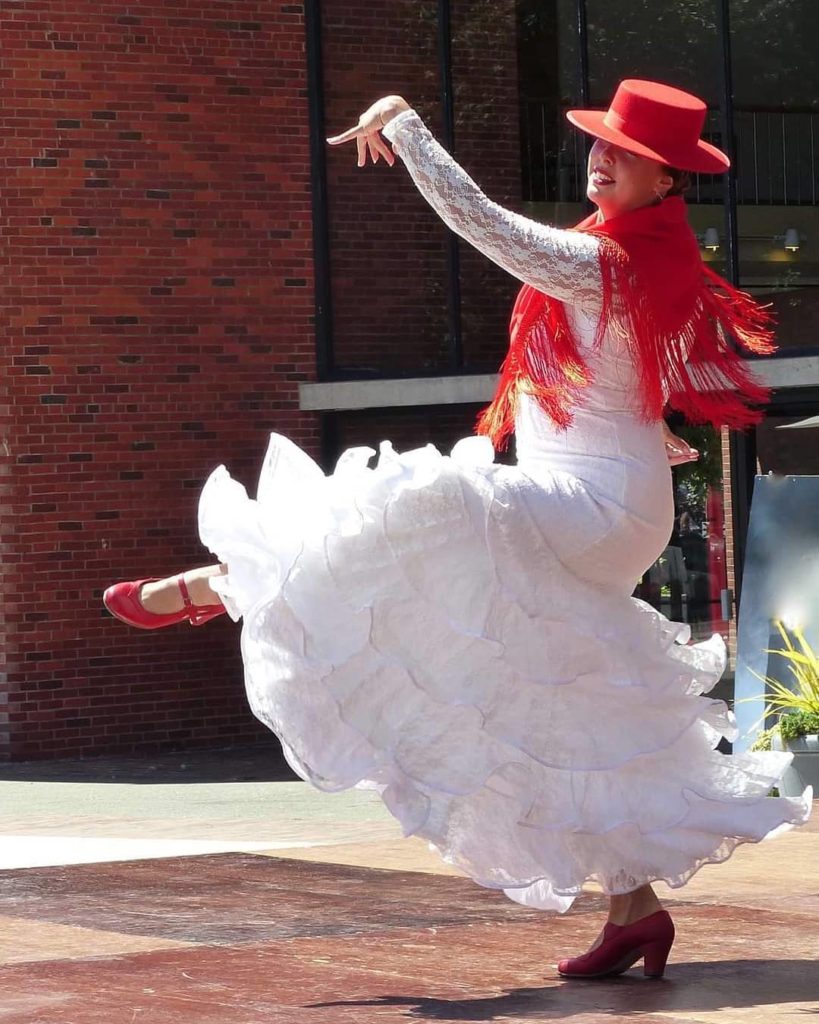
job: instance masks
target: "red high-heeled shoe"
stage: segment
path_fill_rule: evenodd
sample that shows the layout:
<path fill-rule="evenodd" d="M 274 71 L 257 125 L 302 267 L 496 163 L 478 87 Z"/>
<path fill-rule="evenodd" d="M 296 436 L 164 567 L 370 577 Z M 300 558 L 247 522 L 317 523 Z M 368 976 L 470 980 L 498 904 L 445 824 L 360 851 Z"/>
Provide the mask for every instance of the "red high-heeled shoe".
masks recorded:
<path fill-rule="evenodd" d="M 602 944 L 595 949 L 576 958 L 560 960 L 558 970 L 562 976 L 570 978 L 599 978 L 617 975 L 626 971 L 638 961 L 644 958 L 644 973 L 647 978 L 662 978 L 675 935 L 675 930 L 670 914 L 662 910 L 626 926 L 607 923 L 604 928 Z"/>
<path fill-rule="evenodd" d="M 141 588 L 144 584 L 155 581 L 160 578 L 151 578 L 135 581 L 120 582 L 107 588 L 103 596 L 103 604 L 113 616 L 130 625 L 143 629 L 157 629 L 187 621 L 194 626 L 199 626 L 217 616 L 225 613 L 226 609 L 221 603 L 211 605 L 197 606 L 192 601 L 183 575 L 181 573 L 176 580 L 183 602 L 183 608 L 170 614 L 155 614 L 144 608 L 140 599 Z"/>

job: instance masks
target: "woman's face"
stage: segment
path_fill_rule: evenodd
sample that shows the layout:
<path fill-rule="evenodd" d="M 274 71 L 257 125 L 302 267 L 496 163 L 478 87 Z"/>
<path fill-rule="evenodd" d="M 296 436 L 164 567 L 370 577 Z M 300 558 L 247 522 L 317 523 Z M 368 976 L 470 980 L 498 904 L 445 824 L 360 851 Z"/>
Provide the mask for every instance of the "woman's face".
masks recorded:
<path fill-rule="evenodd" d="M 620 214 L 651 204 L 664 196 L 673 183 L 672 178 L 664 170 L 662 164 L 655 160 L 634 154 L 618 146 L 598 138 L 594 141 L 589 156 L 587 170 L 587 196 L 598 208 L 604 221 Z"/>

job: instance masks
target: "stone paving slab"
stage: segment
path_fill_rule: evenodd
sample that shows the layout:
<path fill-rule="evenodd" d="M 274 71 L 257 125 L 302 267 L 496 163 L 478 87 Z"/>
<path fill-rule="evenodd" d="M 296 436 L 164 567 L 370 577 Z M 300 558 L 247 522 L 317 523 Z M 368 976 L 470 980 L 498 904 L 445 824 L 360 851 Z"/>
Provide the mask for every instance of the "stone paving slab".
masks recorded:
<path fill-rule="evenodd" d="M 270 766 L 265 750 L 256 761 L 245 753 L 201 763 L 167 757 L 162 764 L 31 766 L 12 766 L 0 774 L 0 854 L 28 831 L 32 852 L 45 844 L 94 843 L 102 861 L 116 843 L 163 858 L 0 870 L 0 1024 L 389 1024 L 414 1020 L 504 1021 L 566 1020 L 574 1024 L 694 1024 L 795 1024 L 819 1018 L 819 817 L 772 842 L 741 847 L 727 864 L 704 868 L 685 888 L 662 894 L 677 923 L 678 937 L 665 980 L 645 980 L 638 969 L 619 979 L 588 983 L 561 980 L 553 966 L 560 957 L 585 949 L 599 929 L 606 900 L 589 891 L 565 917 L 529 911 L 462 878 L 417 839 L 403 840 L 374 795 L 355 791 L 327 798 Z M 161 857 L 173 842 L 213 843 L 214 852 L 203 856 Z M 251 852 L 234 851 L 242 841 L 264 846 Z"/>
<path fill-rule="evenodd" d="M 792 913 L 678 903 L 671 907 L 681 935 L 665 980 L 649 981 L 635 971 L 620 979 L 589 983 L 560 980 L 553 965 L 560 956 L 582 947 L 594 934 L 604 902 L 601 896 L 585 896 L 571 915 L 554 917 L 517 907 L 500 895 L 479 889 L 465 879 L 225 855 L 219 857 L 100 867 L 97 887 L 89 867 L 6 873 L 2 880 L 7 941 L 14 942 L 16 922 L 38 921 L 44 931 L 76 929 L 77 947 L 63 945 L 43 961 L 0 965 L 3 1024 L 94 1024 L 104 1021 L 196 1022 L 200 1024 L 343 1024 L 354 1021 L 458 1020 L 515 1022 L 564 1019 L 583 1024 L 639 1019 L 644 1022 L 796 1022 L 819 1012 L 819 922 L 807 914 L 795 929 Z M 98 928 L 106 935 L 113 926 L 120 934 L 158 940 L 154 950 L 90 953 L 87 932 Z M 185 948 L 160 948 L 160 943 L 187 941 Z"/>
<path fill-rule="evenodd" d="M 0 964 L 5 965 L 29 962 L 39 962 L 94 957 L 111 956 L 191 945 L 177 940 L 159 939 L 155 936 L 126 935 L 118 931 L 107 931 L 97 928 L 84 928 L 74 925 L 44 924 L 42 920 L 0 916 Z M 4 1020 L 2 1000 L 0 1000 L 0 1020 Z"/>

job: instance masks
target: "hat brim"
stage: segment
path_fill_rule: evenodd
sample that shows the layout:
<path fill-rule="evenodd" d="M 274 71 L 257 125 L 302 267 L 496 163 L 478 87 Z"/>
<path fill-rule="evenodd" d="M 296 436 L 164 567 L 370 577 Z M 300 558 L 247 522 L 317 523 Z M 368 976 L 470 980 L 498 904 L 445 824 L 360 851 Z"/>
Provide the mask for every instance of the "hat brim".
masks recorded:
<path fill-rule="evenodd" d="M 638 155 L 656 160 L 666 165 L 682 170 L 699 173 L 724 173 L 730 166 L 730 159 L 718 148 L 702 140 L 691 150 L 684 154 L 683 162 L 680 162 L 680 154 L 671 155 L 658 152 L 632 139 L 623 133 L 606 125 L 604 121 L 606 111 L 580 110 L 567 110 L 566 117 L 571 123 L 586 133 L 612 143 Z"/>

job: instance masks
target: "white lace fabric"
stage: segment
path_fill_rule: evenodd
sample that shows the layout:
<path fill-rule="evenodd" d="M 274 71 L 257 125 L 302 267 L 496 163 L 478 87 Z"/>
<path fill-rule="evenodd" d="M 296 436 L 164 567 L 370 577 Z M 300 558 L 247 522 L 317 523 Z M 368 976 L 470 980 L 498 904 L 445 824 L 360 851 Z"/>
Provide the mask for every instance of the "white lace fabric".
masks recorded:
<path fill-rule="evenodd" d="M 417 113 L 411 110 L 402 113 L 388 123 L 383 132 L 404 164 L 422 195 L 448 227 L 517 279 L 553 297 L 588 313 L 600 312 L 601 284 L 598 255 L 599 241 L 595 236 L 549 226 L 511 211 L 492 201 L 436 140 Z"/>

